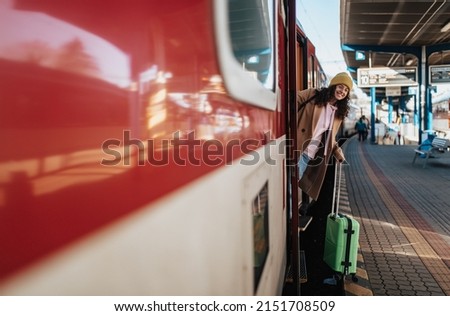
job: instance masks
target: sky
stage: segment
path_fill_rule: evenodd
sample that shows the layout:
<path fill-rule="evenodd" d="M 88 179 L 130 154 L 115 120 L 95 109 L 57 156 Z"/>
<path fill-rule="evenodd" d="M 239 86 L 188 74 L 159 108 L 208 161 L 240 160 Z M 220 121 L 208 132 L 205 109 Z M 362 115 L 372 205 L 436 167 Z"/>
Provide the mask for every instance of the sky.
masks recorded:
<path fill-rule="evenodd" d="M 296 0 L 296 15 L 302 26 L 307 36 L 316 48 L 316 54 L 321 65 L 328 77 L 330 79 L 340 72 L 347 72 L 347 66 L 344 59 L 341 48 L 340 35 L 340 0 Z M 356 86 L 353 92 L 360 102 L 361 106 L 367 107 L 369 100 L 367 95 Z"/>
<path fill-rule="evenodd" d="M 329 77 L 333 77 L 336 73 L 346 71 L 346 64 L 344 60 L 340 46 L 340 0 L 296 0 L 296 15 L 307 35 L 316 47 L 316 54 L 325 72 Z"/>

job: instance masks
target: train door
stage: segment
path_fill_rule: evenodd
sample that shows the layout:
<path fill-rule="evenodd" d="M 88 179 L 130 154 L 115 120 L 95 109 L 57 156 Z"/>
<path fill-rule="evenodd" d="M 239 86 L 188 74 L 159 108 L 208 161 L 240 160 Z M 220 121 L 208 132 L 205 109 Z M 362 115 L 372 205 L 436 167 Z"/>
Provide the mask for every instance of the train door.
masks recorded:
<path fill-rule="evenodd" d="M 289 43 L 289 59 L 295 62 L 289 65 L 289 81 L 290 109 L 288 117 L 288 132 L 289 138 L 292 142 L 292 150 L 291 155 L 292 163 L 292 167 L 289 172 L 289 183 L 290 193 L 289 200 L 291 204 L 291 217 L 289 222 L 290 234 L 290 246 L 291 258 L 289 274 L 293 283 L 291 287 L 295 289 L 297 295 L 300 295 L 300 284 L 303 278 L 301 266 L 305 261 L 299 246 L 300 244 L 300 232 L 304 224 L 300 221 L 299 212 L 302 203 L 309 203 L 309 197 L 298 188 L 298 174 L 296 162 L 298 161 L 297 136 L 297 112 L 296 101 L 297 91 L 309 88 L 318 88 L 320 85 L 319 71 L 320 67 L 315 55 L 315 48 L 305 35 L 301 28 L 297 25 L 295 16 L 289 16 L 290 20 L 289 38 L 294 38 L 295 40 Z"/>
<path fill-rule="evenodd" d="M 300 268 L 298 228 L 298 209 L 299 193 L 297 184 L 298 182 L 298 175 L 296 163 L 298 159 L 298 152 L 296 151 L 297 135 L 297 120 L 296 101 L 297 91 L 303 88 L 305 77 L 302 70 L 305 51 L 302 47 L 302 42 L 298 40 L 298 31 L 296 23 L 295 2 L 296 1 L 292 0 L 288 2 L 288 21 L 287 25 L 288 31 L 288 50 L 287 54 L 288 66 L 288 90 L 288 102 L 289 104 L 287 114 L 286 134 L 290 143 L 288 155 L 287 178 L 288 194 L 287 198 L 289 207 L 288 230 L 288 245 L 289 259 L 287 283 L 285 288 L 287 292 L 294 291 L 297 295 L 300 294 L 300 283 L 298 282 L 300 274 Z"/>

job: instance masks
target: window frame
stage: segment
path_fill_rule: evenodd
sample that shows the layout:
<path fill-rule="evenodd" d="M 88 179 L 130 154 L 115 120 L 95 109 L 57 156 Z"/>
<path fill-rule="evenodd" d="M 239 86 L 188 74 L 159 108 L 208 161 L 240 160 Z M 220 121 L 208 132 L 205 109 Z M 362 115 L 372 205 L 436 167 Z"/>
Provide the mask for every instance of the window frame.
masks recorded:
<path fill-rule="evenodd" d="M 235 58 L 232 47 L 230 34 L 228 25 L 229 21 L 228 14 L 228 1 L 222 0 L 215 0 L 213 4 L 216 47 L 219 65 L 224 84 L 229 94 L 233 97 L 241 101 L 269 110 L 275 111 L 277 107 L 278 81 L 277 48 L 278 46 L 276 34 L 277 24 L 277 1 L 273 1 L 273 23 L 272 27 L 273 59 L 272 67 L 273 75 L 273 90 L 268 89 L 258 80 L 251 77 L 242 67 Z"/>

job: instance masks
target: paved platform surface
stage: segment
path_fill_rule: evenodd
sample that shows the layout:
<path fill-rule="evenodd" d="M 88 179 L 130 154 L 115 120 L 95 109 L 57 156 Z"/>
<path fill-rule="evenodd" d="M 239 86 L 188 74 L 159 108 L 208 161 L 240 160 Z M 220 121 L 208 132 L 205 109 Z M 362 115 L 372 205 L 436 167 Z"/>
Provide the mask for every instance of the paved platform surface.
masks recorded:
<path fill-rule="evenodd" d="M 343 167 L 345 188 L 341 205 L 342 211 L 352 214 L 360 223 L 360 249 L 362 269 L 358 272 L 364 277 L 364 284 L 345 281 L 346 295 L 363 295 L 388 296 L 406 295 L 410 296 L 441 295 L 450 295 L 450 153 L 446 153 L 440 158 L 430 158 L 426 168 L 422 168 L 422 159 L 417 159 L 413 166 L 413 162 L 415 145 L 377 145 L 367 142 L 359 142 L 353 137 L 344 144 L 345 155 L 349 165 Z"/>

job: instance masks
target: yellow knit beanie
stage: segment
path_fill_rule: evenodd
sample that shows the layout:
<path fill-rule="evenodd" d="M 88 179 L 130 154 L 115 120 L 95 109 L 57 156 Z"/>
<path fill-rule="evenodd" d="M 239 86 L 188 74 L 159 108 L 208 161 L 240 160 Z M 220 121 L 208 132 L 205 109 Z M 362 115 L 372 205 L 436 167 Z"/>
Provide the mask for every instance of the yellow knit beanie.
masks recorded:
<path fill-rule="evenodd" d="M 350 91 L 353 87 L 353 82 L 351 77 L 345 72 L 340 72 L 342 73 L 338 73 L 330 82 L 329 86 L 337 85 L 338 84 L 342 84 L 346 85 L 349 89 Z"/>

